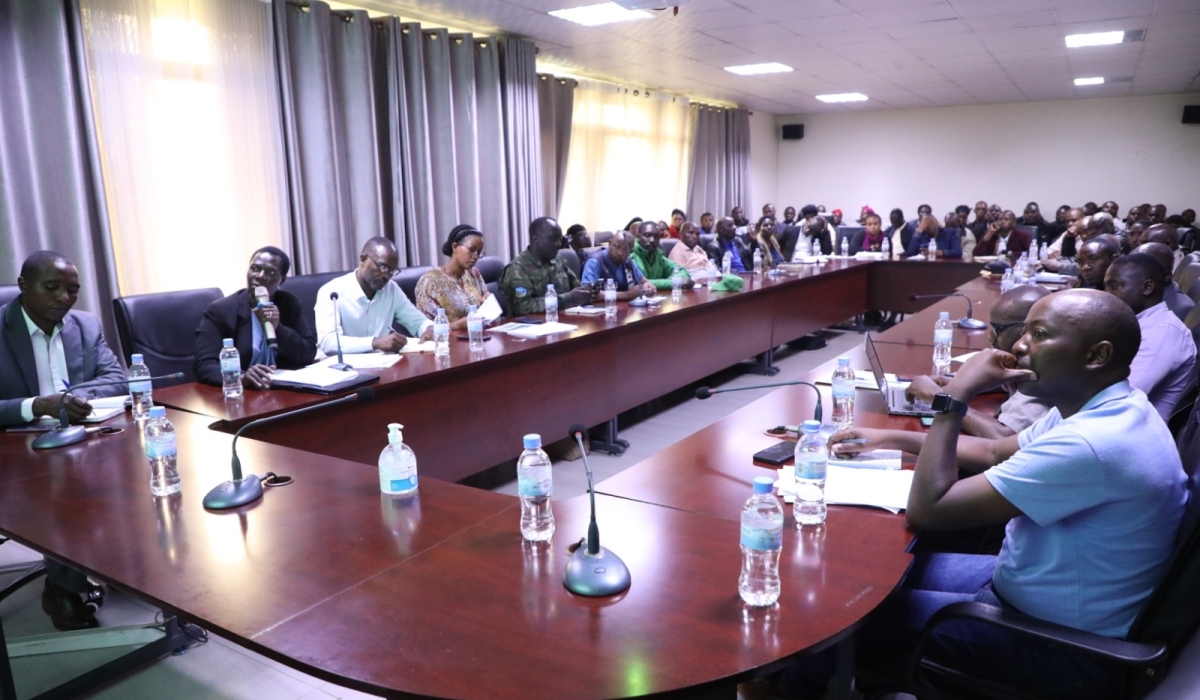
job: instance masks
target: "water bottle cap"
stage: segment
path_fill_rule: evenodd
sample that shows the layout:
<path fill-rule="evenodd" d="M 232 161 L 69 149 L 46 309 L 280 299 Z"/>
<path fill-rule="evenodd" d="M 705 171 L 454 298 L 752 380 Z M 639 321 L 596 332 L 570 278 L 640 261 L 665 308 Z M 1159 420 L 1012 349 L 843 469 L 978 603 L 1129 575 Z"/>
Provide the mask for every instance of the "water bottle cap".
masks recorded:
<path fill-rule="evenodd" d="M 233 347 L 235 341 L 231 338 L 226 338 L 222 340 L 223 347 Z"/>
<path fill-rule="evenodd" d="M 838 358 L 838 366 L 848 366 L 850 363 L 850 358 L 847 356 L 843 356 Z"/>
<path fill-rule="evenodd" d="M 131 354 L 131 362 L 134 364 L 143 363 L 144 359 L 142 354 L 138 353 Z"/>
<path fill-rule="evenodd" d="M 166 418 L 166 407 L 162 406 L 151 406 L 149 413 L 150 418 Z"/>
<path fill-rule="evenodd" d="M 942 320 L 948 320 L 949 318 L 949 312 L 943 311 L 939 313 L 939 319 Z"/>
<path fill-rule="evenodd" d="M 469 308 L 469 313 L 475 313 L 479 310 L 478 309 L 477 305 L 471 304 L 473 305 L 469 305 L 468 310 Z"/>
<path fill-rule="evenodd" d="M 541 439 L 540 434 L 528 434 L 523 437 L 523 441 L 524 449 L 531 450 L 540 449 L 541 445 Z"/>
<path fill-rule="evenodd" d="M 820 431 L 821 424 L 818 420 L 806 420 L 802 425 L 803 432 L 808 433 L 816 433 Z"/>
<path fill-rule="evenodd" d="M 770 477 L 764 476 L 758 476 L 753 479 L 753 492 L 756 494 L 768 494 L 772 492 L 773 486 L 773 481 Z"/>
<path fill-rule="evenodd" d="M 555 285 L 553 284 L 548 284 L 547 287 L 547 294 L 553 293 L 556 292 Z"/>

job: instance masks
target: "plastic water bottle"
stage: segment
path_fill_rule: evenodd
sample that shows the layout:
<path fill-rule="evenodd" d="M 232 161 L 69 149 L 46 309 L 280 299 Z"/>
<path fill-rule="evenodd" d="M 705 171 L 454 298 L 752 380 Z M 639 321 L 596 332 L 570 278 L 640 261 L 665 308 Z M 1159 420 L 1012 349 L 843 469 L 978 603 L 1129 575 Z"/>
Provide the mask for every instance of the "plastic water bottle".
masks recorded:
<path fill-rule="evenodd" d="M 722 264 L 721 271 L 723 275 L 731 274 L 732 254 L 730 251 L 726 251 L 722 258 Z"/>
<path fill-rule="evenodd" d="M 806 525 L 820 525 L 826 520 L 825 485 L 828 454 L 826 442 L 820 434 L 820 422 L 813 420 L 803 422 L 802 429 L 803 433 L 795 449 L 795 470 L 796 496 L 793 506 L 793 515 L 798 527 Z"/>
<path fill-rule="evenodd" d="M 166 496 L 179 492 L 181 488 L 180 478 L 177 467 L 177 449 L 174 425 L 166 417 L 166 408 L 161 406 L 150 407 L 149 418 L 144 429 L 145 447 L 150 467 L 150 490 L 154 496 Z"/>
<path fill-rule="evenodd" d="M 555 528 L 554 518 L 551 506 L 551 495 L 553 490 L 551 462 L 548 456 L 541 448 L 541 439 L 539 434 L 528 434 L 523 437 L 524 450 L 518 460 L 517 468 L 519 495 L 521 504 L 520 530 L 523 537 L 531 541 L 544 541 L 552 538 Z"/>
<path fill-rule="evenodd" d="M 143 355 L 134 353 L 131 357 L 131 362 L 128 373 L 130 381 L 129 387 L 132 404 L 132 412 L 135 419 L 140 422 L 146 420 L 149 416 L 149 410 L 153 406 L 152 393 L 152 384 L 148 379 L 152 374 L 144 362 Z M 136 381 L 142 378 L 147 378 L 142 381 Z"/>
<path fill-rule="evenodd" d="M 219 355 L 219 359 L 221 370 L 223 391 L 225 399 L 234 399 L 243 397 L 243 387 L 241 377 L 241 366 L 240 355 L 235 346 L 232 338 L 224 338 L 223 347 Z"/>
<path fill-rule="evenodd" d="M 396 423 L 388 424 L 388 446 L 381 452 L 378 463 L 381 493 L 393 495 L 402 495 L 411 493 L 417 490 L 418 486 L 417 464 L 415 454 L 402 440 L 403 425 Z"/>
<path fill-rule="evenodd" d="M 557 293 L 553 284 L 548 284 L 544 304 L 546 322 L 555 324 L 558 320 L 558 298 Z"/>
<path fill-rule="evenodd" d="M 771 477 L 761 476 L 754 478 L 752 495 L 743 507 L 741 515 L 740 544 L 742 559 L 742 566 L 738 584 L 739 595 L 746 603 L 753 606 L 770 606 L 776 602 L 780 593 L 780 582 L 778 568 L 781 550 L 784 516 L 781 506 L 772 492 L 773 484 Z"/>
<path fill-rule="evenodd" d="M 832 377 L 832 396 L 834 401 L 832 419 L 838 430 L 846 429 L 852 426 L 854 422 L 854 407 L 856 395 L 856 380 L 854 371 L 850 366 L 850 357 L 839 357 L 837 367 Z"/>
<path fill-rule="evenodd" d="M 935 261 L 937 256 L 937 246 L 936 239 L 931 238 L 928 243 L 927 252 L 927 261 Z"/>
<path fill-rule="evenodd" d="M 434 351 L 435 357 L 448 357 L 449 353 L 449 347 L 450 325 L 444 309 L 439 307 L 436 313 L 433 325 L 433 329 Z"/>
<path fill-rule="evenodd" d="M 841 256 L 844 257 L 850 257 L 850 247 L 848 238 L 843 237 L 840 248 Z"/>
<path fill-rule="evenodd" d="M 476 305 L 470 305 L 467 319 L 467 324 L 469 344 L 469 350 L 473 352 L 483 350 L 483 345 L 484 326 L 482 317 L 478 314 L 478 309 Z"/>
<path fill-rule="evenodd" d="M 718 281 L 720 277 L 720 273 L 715 263 L 710 259 L 706 268 L 707 285 L 710 287 Z"/>
<path fill-rule="evenodd" d="M 615 318 L 617 314 L 617 290 L 615 280 L 611 278 L 606 280 L 603 295 L 604 295 L 605 313 L 606 318 Z"/>
<path fill-rule="evenodd" d="M 891 244 L 889 239 L 886 235 L 881 242 L 881 251 L 884 257 L 884 259 L 889 260 L 891 259 Z"/>
<path fill-rule="evenodd" d="M 953 324 L 949 319 L 949 312 L 939 312 L 939 318 L 934 327 L 934 339 L 933 362 L 935 376 L 944 376 L 948 374 L 951 360 L 951 348 L 953 340 Z"/>
<path fill-rule="evenodd" d="M 677 303 L 682 300 L 682 296 L 683 278 L 681 273 L 678 268 L 672 270 L 671 276 L 672 292 L 672 301 Z"/>
<path fill-rule="evenodd" d="M 1050 252 L 1047 244 L 1043 242 L 1039 247 L 1038 258 L 1042 261 L 1048 260 Z"/>
<path fill-rule="evenodd" d="M 763 260 L 761 249 L 756 249 L 753 254 L 753 273 L 757 275 L 762 274 Z"/>

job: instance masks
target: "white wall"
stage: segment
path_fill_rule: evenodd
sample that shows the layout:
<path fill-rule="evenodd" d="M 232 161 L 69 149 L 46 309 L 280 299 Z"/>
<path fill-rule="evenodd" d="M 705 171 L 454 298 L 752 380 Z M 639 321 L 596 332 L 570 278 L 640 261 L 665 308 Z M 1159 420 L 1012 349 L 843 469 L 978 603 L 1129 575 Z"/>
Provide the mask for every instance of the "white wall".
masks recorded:
<path fill-rule="evenodd" d="M 775 116 L 759 111 L 754 111 L 750 117 L 750 191 L 751 201 L 740 203 L 748 219 L 755 220 L 760 215 L 762 203 L 775 202 L 780 216 L 783 210 L 775 201 L 778 191 L 778 140 Z"/>
<path fill-rule="evenodd" d="M 777 207 L 814 203 L 843 208 L 848 218 L 866 204 L 883 213 L 898 205 L 911 220 L 920 203 L 930 203 L 939 218 L 958 204 L 972 205 L 980 198 L 1020 213 L 1026 202 L 1035 199 L 1049 216 L 1059 205 L 1116 200 L 1123 214 L 1130 206 L 1145 202 L 1166 204 L 1170 213 L 1200 206 L 1200 126 L 1181 124 L 1183 105 L 1200 103 L 1200 95 L 1187 94 L 861 112 L 824 113 L 776 118 L 777 124 L 804 123 L 805 135 L 801 141 L 778 141 Z"/>

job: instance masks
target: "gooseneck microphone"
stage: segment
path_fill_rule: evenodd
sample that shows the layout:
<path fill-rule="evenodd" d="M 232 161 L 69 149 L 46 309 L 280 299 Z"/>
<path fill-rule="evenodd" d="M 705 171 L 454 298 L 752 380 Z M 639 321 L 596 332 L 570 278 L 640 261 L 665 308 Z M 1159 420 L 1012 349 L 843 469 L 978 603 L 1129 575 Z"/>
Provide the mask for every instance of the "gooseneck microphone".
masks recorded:
<path fill-rule="evenodd" d="M 961 328 L 975 330 L 982 330 L 987 328 L 987 323 L 973 318 L 973 301 L 967 295 L 960 293 L 948 293 L 946 294 L 909 295 L 909 300 L 914 301 L 928 299 L 939 299 L 954 296 L 961 297 L 967 301 L 967 313 L 966 317 L 958 319 L 955 323 Z"/>
<path fill-rule="evenodd" d="M 337 303 L 339 296 L 337 292 L 330 292 L 330 298 L 333 303 L 335 322 L 334 332 L 337 345 L 337 363 L 332 365 L 330 368 L 341 371 L 350 371 L 354 368 L 344 362 L 340 340 L 340 316 Z"/>
<path fill-rule="evenodd" d="M 631 577 L 627 566 L 617 555 L 601 547 L 596 519 L 595 496 L 593 479 L 583 442 L 586 429 L 583 425 L 576 423 L 569 428 L 569 437 L 574 439 L 580 447 L 587 475 L 591 509 L 591 516 L 586 539 L 581 541 L 569 559 L 563 577 L 564 586 L 571 592 L 581 596 L 594 597 L 610 596 L 625 590 L 631 585 Z"/>
<path fill-rule="evenodd" d="M 786 382 L 737 387 L 714 389 L 707 386 L 699 387 L 695 393 L 697 399 L 704 400 L 715 394 L 725 393 L 737 391 L 798 385 L 805 385 L 811 387 L 816 395 L 816 404 L 813 415 L 814 420 L 821 422 L 823 417 L 823 406 L 820 390 L 812 383 L 800 380 Z"/>
<path fill-rule="evenodd" d="M 267 340 L 268 345 L 274 353 L 278 351 L 278 343 L 274 325 L 268 322 L 263 322 L 261 325 Z M 266 288 L 262 286 L 255 286 L 255 297 L 259 307 L 264 306 L 272 303 Z"/>
<path fill-rule="evenodd" d="M 369 387 L 362 387 L 352 394 L 328 401 L 251 421 L 240 427 L 235 433 L 231 446 L 232 458 L 231 462 L 233 478 L 215 487 L 207 493 L 203 500 L 204 508 L 211 510 L 224 510 L 241 506 L 254 501 L 262 496 L 263 490 L 260 477 L 253 474 L 243 477 L 242 466 L 236 450 L 237 440 L 248 428 L 331 406 L 358 401 L 370 401 L 374 396 L 374 391 Z"/>
<path fill-rule="evenodd" d="M 70 425 L 69 416 L 66 407 L 66 398 L 76 390 L 115 385 L 128 384 L 129 378 L 117 380 L 111 380 L 100 382 L 86 382 L 70 388 L 63 392 L 60 408 L 59 417 L 60 423 L 58 427 L 37 437 L 32 443 L 33 449 L 51 449 L 78 443 L 86 439 L 87 435 L 87 428 L 82 425 Z M 181 379 L 185 375 L 181 372 L 156 376 L 144 379 L 138 378 L 138 382 Z"/>

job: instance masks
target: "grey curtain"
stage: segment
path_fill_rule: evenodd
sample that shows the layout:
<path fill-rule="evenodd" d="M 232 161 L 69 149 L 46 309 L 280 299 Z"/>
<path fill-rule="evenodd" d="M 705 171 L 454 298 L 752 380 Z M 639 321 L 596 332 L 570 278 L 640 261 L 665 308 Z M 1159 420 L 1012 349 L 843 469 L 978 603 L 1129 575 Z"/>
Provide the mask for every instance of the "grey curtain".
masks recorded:
<path fill-rule="evenodd" d="M 508 256 L 519 253 L 528 244 L 528 224 L 535 218 L 544 215 L 539 133 L 538 80 L 535 67 L 535 46 L 527 41 L 511 38 L 499 38 L 501 87 L 503 96 L 504 144 L 507 163 L 506 175 L 509 207 Z"/>
<path fill-rule="evenodd" d="M 542 160 L 543 198 L 542 212 L 557 219 L 562 200 L 569 153 L 575 90 L 578 84 L 576 80 L 541 74 L 538 83 L 538 91 L 540 126 L 540 144 Z"/>
<path fill-rule="evenodd" d="M 302 5 L 276 0 L 276 26 L 285 140 L 287 154 L 294 262 L 297 273 L 309 273 L 345 270 L 357 265 L 359 250 L 367 238 L 385 234 L 376 117 L 372 26 L 365 11 L 331 11 L 325 3 L 313 1 Z"/>
<path fill-rule="evenodd" d="M 69 257 L 78 267 L 82 286 L 77 307 L 101 316 L 109 342 L 116 352 L 116 335 L 112 322 L 111 301 L 118 292 L 90 101 L 87 90 L 85 58 L 79 24 L 79 8 L 74 0 L 11 0 L 0 3 L 0 132 L 0 283 L 15 283 L 23 259 L 36 250 L 53 249 Z"/>
<path fill-rule="evenodd" d="M 743 109 L 726 109 L 693 103 L 691 107 L 692 147 L 687 208 L 690 217 L 698 220 L 701 213 L 708 211 L 718 216 L 736 206 L 747 207 L 749 202 L 749 162 L 750 146 L 749 113 Z"/>

